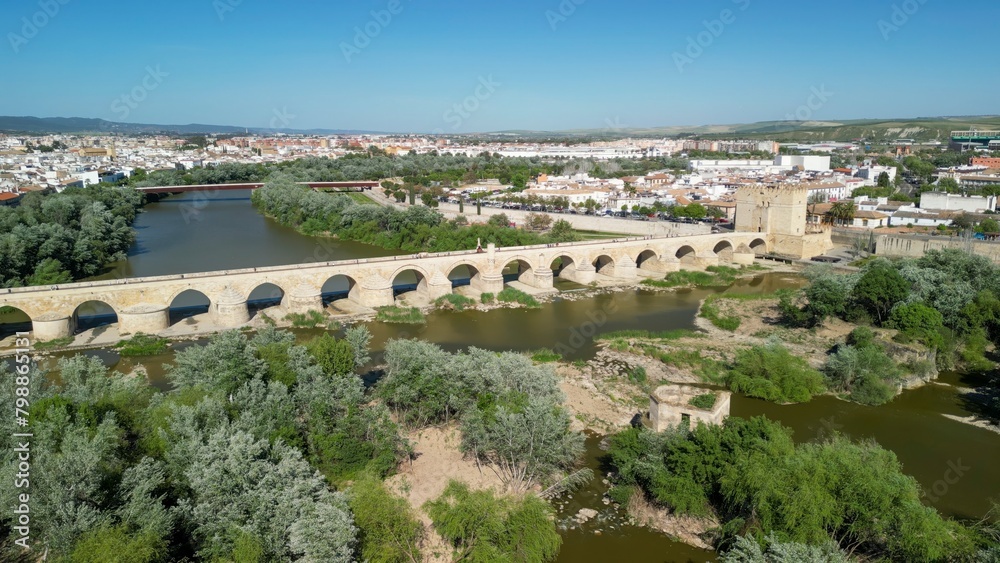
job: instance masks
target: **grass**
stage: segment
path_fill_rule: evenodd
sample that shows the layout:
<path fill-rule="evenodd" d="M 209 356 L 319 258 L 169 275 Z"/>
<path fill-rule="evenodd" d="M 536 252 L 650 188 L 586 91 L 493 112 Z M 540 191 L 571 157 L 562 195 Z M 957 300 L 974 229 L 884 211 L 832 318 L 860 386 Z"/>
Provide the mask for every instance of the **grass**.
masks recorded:
<path fill-rule="evenodd" d="M 518 303 L 528 308 L 540 308 L 541 306 L 537 300 L 532 296 L 512 287 L 506 287 L 497 295 L 497 299 L 503 303 Z"/>
<path fill-rule="evenodd" d="M 700 316 L 707 319 L 716 327 L 731 332 L 737 330 L 741 324 L 741 318 L 734 316 L 722 316 L 716 304 L 720 297 L 714 295 L 707 297 L 701 308 Z"/>
<path fill-rule="evenodd" d="M 641 385 L 646 383 L 648 379 L 646 369 L 642 366 L 634 366 L 628 373 L 628 378 L 631 382 L 636 383 Z"/>
<path fill-rule="evenodd" d="M 150 356 L 162 354 L 167 351 L 168 340 L 166 339 L 142 333 L 136 333 L 131 339 L 120 341 L 116 346 L 121 356 L 131 357 L 140 356 Z"/>
<path fill-rule="evenodd" d="M 487 292 L 481 294 L 481 303 L 486 304 L 491 304 L 495 302 L 496 296 L 492 293 Z"/>
<path fill-rule="evenodd" d="M 438 298 L 435 301 L 435 305 L 439 308 L 456 309 L 454 310 L 462 311 L 467 307 L 474 305 L 475 301 L 468 297 L 462 295 L 451 293 Z"/>
<path fill-rule="evenodd" d="M 283 319 L 291 322 L 293 327 L 300 328 L 311 328 L 322 324 L 326 324 L 326 316 L 320 311 L 311 310 L 304 314 L 300 313 L 289 313 Z"/>
<path fill-rule="evenodd" d="M 360 204 L 377 205 L 375 201 L 368 197 L 364 194 L 360 192 L 355 192 L 350 192 L 343 192 L 342 191 L 343 195 L 347 195 L 356 203 Z"/>
<path fill-rule="evenodd" d="M 71 345 L 75 339 L 72 335 L 51 340 L 33 343 L 36 350 L 43 350 L 57 348 Z"/>
<path fill-rule="evenodd" d="M 703 338 L 705 334 L 688 329 L 677 329 L 666 331 L 630 330 L 615 331 L 602 334 L 596 337 L 597 340 L 647 339 L 652 340 L 677 340 L 683 338 Z"/>
<path fill-rule="evenodd" d="M 376 320 L 388 323 L 405 324 L 424 324 L 427 320 L 418 307 L 403 308 L 396 306 L 385 306 L 377 309 Z"/>
<path fill-rule="evenodd" d="M 717 397 L 715 393 L 704 393 L 691 398 L 689 401 L 690 405 L 697 408 L 707 410 L 711 410 L 714 406 L 717 400 Z"/>
<path fill-rule="evenodd" d="M 663 351 L 652 346 L 645 346 L 641 349 L 646 355 L 657 358 L 665 364 L 681 368 L 690 368 L 692 372 L 699 376 L 706 381 L 719 383 L 724 381 L 728 369 L 725 362 L 701 355 L 700 350 L 683 350 Z"/>
<path fill-rule="evenodd" d="M 562 359 L 562 355 L 547 348 L 543 348 L 532 353 L 531 357 L 534 362 L 545 363 L 555 362 Z"/>
<path fill-rule="evenodd" d="M 682 270 L 668 273 L 663 280 L 648 279 L 641 281 L 643 285 L 654 287 L 669 288 L 686 286 L 703 287 L 723 286 L 730 284 L 746 272 L 763 270 L 767 269 L 756 265 L 735 268 L 727 266 L 709 266 L 703 271 Z"/>

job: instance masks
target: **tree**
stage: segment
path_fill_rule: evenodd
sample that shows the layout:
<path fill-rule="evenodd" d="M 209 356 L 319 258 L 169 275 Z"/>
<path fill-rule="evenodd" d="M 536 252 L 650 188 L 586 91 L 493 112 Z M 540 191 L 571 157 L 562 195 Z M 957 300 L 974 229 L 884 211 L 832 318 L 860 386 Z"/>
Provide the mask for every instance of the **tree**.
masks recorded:
<path fill-rule="evenodd" d="M 881 172 L 877 178 L 876 186 L 879 188 L 890 188 L 890 180 L 888 172 Z"/>
<path fill-rule="evenodd" d="M 440 497 L 425 504 L 425 508 L 439 534 L 455 548 L 454 560 L 475 562 L 512 561 L 531 563 L 541 563 L 552 560 L 557 556 L 562 540 L 557 532 L 551 509 L 547 503 L 531 493 L 519 500 L 509 497 L 497 497 L 490 491 L 470 491 L 467 485 L 452 480 Z"/>
<path fill-rule="evenodd" d="M 807 402 L 816 394 L 821 393 L 825 388 L 821 374 L 810 367 L 804 359 L 793 355 L 784 347 L 777 343 L 769 343 L 763 346 L 754 346 L 739 352 L 727 377 L 727 381 L 731 389 L 755 397 L 780 403 Z"/>
<path fill-rule="evenodd" d="M 1000 223 L 996 219 L 990 218 L 986 218 L 980 222 L 976 228 L 977 232 L 984 233 L 1000 233 Z"/>
<path fill-rule="evenodd" d="M 830 216 L 837 222 L 843 226 L 852 222 L 856 211 L 854 201 L 843 202 L 845 201 L 840 201 L 833 204 L 829 212 Z"/>
<path fill-rule="evenodd" d="M 326 375 L 330 377 L 353 373 L 356 366 L 354 350 L 350 342 L 336 339 L 329 332 L 324 332 L 321 336 L 309 341 L 305 346 Z"/>
<path fill-rule="evenodd" d="M 488 219 L 487 224 L 494 227 L 500 227 L 504 228 L 509 227 L 511 222 L 508 216 L 503 213 L 493 215 Z"/>
<path fill-rule="evenodd" d="M 406 500 L 393 495 L 380 480 L 368 475 L 364 475 L 353 483 L 348 492 L 348 502 L 359 530 L 359 552 L 362 560 L 374 563 L 402 563 L 406 562 L 419 563 L 421 559 L 419 545 L 424 535 L 423 526 L 414 514 Z"/>
<path fill-rule="evenodd" d="M 552 224 L 553 220 L 550 215 L 542 213 L 529 213 L 525 219 L 525 227 L 531 230 L 538 231 L 543 231 L 549 228 Z"/>
<path fill-rule="evenodd" d="M 883 260 L 872 263 L 865 271 L 853 289 L 855 299 L 872 317 L 880 326 L 888 321 L 891 309 L 898 303 L 906 299 L 910 291 L 909 284 L 891 264 Z"/>
<path fill-rule="evenodd" d="M 943 191 L 949 193 L 959 193 L 961 190 L 960 186 L 957 181 L 953 178 L 948 177 L 946 178 L 940 178 L 938 182 L 938 190 Z"/>

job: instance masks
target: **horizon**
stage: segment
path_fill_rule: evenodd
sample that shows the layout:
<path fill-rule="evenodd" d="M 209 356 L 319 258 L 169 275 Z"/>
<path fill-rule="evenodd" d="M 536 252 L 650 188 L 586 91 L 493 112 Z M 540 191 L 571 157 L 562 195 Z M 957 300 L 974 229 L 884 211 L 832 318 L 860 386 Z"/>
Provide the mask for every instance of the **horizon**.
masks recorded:
<path fill-rule="evenodd" d="M 376 0 L 345 6 L 316 6 L 298 2 L 277 7 L 238 0 L 179 0 L 166 10 L 112 0 L 97 11 L 67 0 L 3 5 L 7 75 L 20 78 L 6 83 L 4 114 L 29 117 L 49 115 L 157 125 L 201 125 L 301 131 L 317 129 L 419 134 L 466 134 L 523 131 L 544 132 L 720 126 L 775 121 L 851 121 L 995 116 L 997 108 L 977 92 L 990 91 L 1000 84 L 959 41 L 943 42 L 938 38 L 989 35 L 1000 6 L 981 0 L 954 6 L 915 0 L 872 4 L 854 0 L 829 6 L 779 2 L 764 6 L 750 0 L 724 0 L 684 7 L 637 2 L 613 5 L 592 0 L 560 0 L 533 6 L 522 0 L 498 6 L 471 6 L 451 0 L 421 6 L 406 0 Z M 941 69 L 954 76 L 975 77 L 975 89 L 952 89 Z M 73 32 L 81 27 L 104 31 L 83 36 Z M 862 117 L 917 114 L 924 118 Z"/>

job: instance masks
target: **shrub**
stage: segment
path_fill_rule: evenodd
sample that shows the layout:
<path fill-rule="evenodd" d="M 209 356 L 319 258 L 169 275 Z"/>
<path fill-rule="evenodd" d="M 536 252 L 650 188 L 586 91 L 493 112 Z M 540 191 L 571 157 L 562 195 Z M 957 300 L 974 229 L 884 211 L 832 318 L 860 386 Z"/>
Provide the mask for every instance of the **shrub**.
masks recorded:
<path fill-rule="evenodd" d="M 890 318 L 890 325 L 909 337 L 920 340 L 932 348 L 940 348 L 943 343 L 940 332 L 943 327 L 943 316 L 935 309 L 923 303 L 917 302 L 897 306 L 892 311 Z"/>
<path fill-rule="evenodd" d="M 424 324 L 427 320 L 418 307 L 402 308 L 394 305 L 379 307 L 377 310 L 376 320 L 388 323 L 405 324 Z"/>
<path fill-rule="evenodd" d="M 505 287 L 497 296 L 498 300 L 503 303 L 518 303 L 529 308 L 540 308 L 541 306 L 534 297 L 522 291 L 512 287 Z"/>
<path fill-rule="evenodd" d="M 854 299 L 881 325 L 889 320 L 889 313 L 896 304 L 905 300 L 910 291 L 910 284 L 891 264 L 883 260 L 871 262 L 865 272 L 858 280 L 853 289 Z"/>
<path fill-rule="evenodd" d="M 311 328 L 325 323 L 326 319 L 322 312 L 314 310 L 311 310 L 306 313 L 290 313 L 285 316 L 284 320 L 291 322 L 293 327 L 302 328 Z"/>
<path fill-rule="evenodd" d="M 728 331 L 734 331 L 738 329 L 741 324 L 740 318 L 736 316 L 732 316 L 726 317 L 720 316 L 720 312 L 715 302 L 720 298 L 716 296 L 711 296 L 704 301 L 701 310 L 700 316 L 709 320 L 715 327 Z"/>
<path fill-rule="evenodd" d="M 452 308 L 459 311 L 463 311 L 467 307 L 475 304 L 474 300 L 465 296 L 453 293 L 450 293 L 435 300 L 435 305 L 440 308 Z"/>
<path fill-rule="evenodd" d="M 876 345 L 875 338 L 876 337 L 875 333 L 871 328 L 862 326 L 854 328 L 849 334 L 847 338 L 847 344 L 860 349 Z"/>
<path fill-rule="evenodd" d="M 629 370 L 628 375 L 628 379 L 634 383 L 643 384 L 647 383 L 647 372 L 643 366 L 634 366 Z"/>
<path fill-rule="evenodd" d="M 486 304 L 490 304 L 494 303 L 496 296 L 492 293 L 487 292 L 481 294 L 481 303 Z"/>
<path fill-rule="evenodd" d="M 704 393 L 691 398 L 688 403 L 694 407 L 706 410 L 711 410 L 714 406 L 717 400 L 717 395 L 714 393 Z"/>
<path fill-rule="evenodd" d="M 362 560 L 374 563 L 390 563 L 421 560 L 419 546 L 424 534 L 423 526 L 419 521 L 406 501 L 390 493 L 382 482 L 372 476 L 366 475 L 354 482 L 348 492 L 348 502 L 359 530 L 359 551 Z"/>
<path fill-rule="evenodd" d="M 762 346 L 754 346 L 739 352 L 728 375 L 728 383 L 731 389 L 749 396 L 781 403 L 805 402 L 824 390 L 823 377 L 819 372 L 811 368 L 804 359 L 793 355 L 784 347 L 779 344 L 769 344 Z"/>
<path fill-rule="evenodd" d="M 556 362 L 562 359 L 562 355 L 547 348 L 535 351 L 531 356 L 533 361 L 540 363 Z"/>
<path fill-rule="evenodd" d="M 119 342 L 117 346 L 120 356 L 148 356 L 162 354 L 166 352 L 168 347 L 168 340 L 166 339 L 142 333 L 137 333 L 129 340 L 124 340 Z"/>
<path fill-rule="evenodd" d="M 900 376 L 900 370 L 893 359 L 888 356 L 877 343 L 872 342 L 860 347 L 849 345 L 840 346 L 828 359 L 824 368 L 830 387 L 835 390 L 848 393 L 851 400 L 868 405 L 880 405 L 892 399 L 895 394 L 895 386 Z M 859 336 L 863 343 L 866 336 L 863 332 Z"/>
<path fill-rule="evenodd" d="M 547 503 L 536 496 L 529 494 L 519 500 L 511 497 L 497 497 L 490 491 L 470 491 L 466 485 L 452 480 L 439 498 L 424 505 L 438 533 L 455 548 L 455 560 L 484 561 L 518 561 L 539 563 L 552 560 L 557 556 L 562 540 L 557 532 L 551 509 Z"/>

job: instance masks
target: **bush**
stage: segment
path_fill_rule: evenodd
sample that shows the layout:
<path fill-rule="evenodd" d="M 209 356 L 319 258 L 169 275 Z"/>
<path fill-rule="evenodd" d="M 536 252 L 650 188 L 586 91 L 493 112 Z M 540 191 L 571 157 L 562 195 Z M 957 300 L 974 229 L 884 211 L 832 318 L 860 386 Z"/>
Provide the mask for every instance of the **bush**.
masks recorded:
<path fill-rule="evenodd" d="M 404 308 L 392 305 L 380 307 L 377 310 L 376 320 L 388 323 L 403 324 L 422 324 L 426 323 L 426 319 L 420 309 L 416 307 Z"/>
<path fill-rule="evenodd" d="M 645 384 L 647 381 L 647 372 L 643 366 L 635 366 L 629 370 L 628 375 L 628 379 L 634 383 L 641 384 Z"/>
<path fill-rule="evenodd" d="M 291 322 L 293 327 L 302 328 L 311 328 L 320 325 L 325 324 L 326 318 L 322 312 L 314 310 L 311 310 L 306 313 L 290 313 L 285 316 L 284 320 Z"/>
<path fill-rule="evenodd" d="M 518 561 L 538 563 L 553 560 L 558 554 L 562 540 L 556 530 L 553 514 L 548 504 L 536 496 L 529 494 L 520 499 L 509 497 L 497 497 L 490 491 L 470 491 L 466 485 L 452 480 L 439 498 L 424 505 L 438 533 L 455 548 L 454 560 L 483 561 Z"/>
<path fill-rule="evenodd" d="M 711 274 L 699 271 L 694 271 L 682 270 L 668 273 L 663 280 L 659 280 L 649 279 L 643 280 L 642 284 L 655 287 L 664 287 L 669 288 L 683 286 L 704 286 L 713 284 L 717 280 Z"/>
<path fill-rule="evenodd" d="M 889 401 L 895 396 L 896 386 L 901 374 L 900 370 L 893 359 L 886 355 L 880 346 L 872 341 L 866 342 L 867 335 L 862 331 L 854 341 L 861 340 L 863 347 L 848 345 L 840 346 L 828 359 L 824 368 L 830 387 L 837 391 L 848 393 L 851 400 L 868 405 L 879 405 Z"/>
<path fill-rule="evenodd" d="M 780 344 L 769 344 L 762 346 L 754 346 L 738 353 L 728 376 L 728 384 L 732 390 L 754 397 L 780 403 L 808 402 L 814 395 L 824 391 L 823 377 L 819 372 L 811 368 L 805 360 L 792 354 Z"/>
<path fill-rule="evenodd" d="M 374 563 L 388 563 L 420 561 L 421 557 L 419 546 L 424 534 L 423 526 L 414 514 L 406 500 L 395 496 L 389 492 L 383 483 L 371 476 L 366 475 L 354 482 L 348 492 L 348 502 L 359 530 L 359 552 L 362 560 Z"/>
<path fill-rule="evenodd" d="M 168 348 L 168 340 L 166 339 L 140 333 L 136 333 L 131 339 L 120 341 L 117 346 L 120 355 L 129 357 L 140 356 L 149 356 L 162 354 L 166 352 Z"/>
<path fill-rule="evenodd" d="M 876 336 L 874 331 L 868 327 L 861 326 L 854 328 L 848 336 L 846 340 L 847 344 L 859 349 L 877 345 L 876 344 Z"/>
<path fill-rule="evenodd" d="M 896 328 L 903 334 L 914 339 L 918 339 L 930 347 L 935 349 L 940 348 L 943 343 L 941 333 L 943 326 L 943 316 L 935 309 L 923 303 L 916 302 L 897 306 L 892 311 L 889 323 L 892 327 Z"/>
<path fill-rule="evenodd" d="M 717 400 L 717 395 L 714 393 L 704 393 L 691 398 L 689 401 L 690 405 L 700 409 L 711 410 L 714 406 Z"/>
<path fill-rule="evenodd" d="M 905 300 L 910 291 L 910 284 L 890 263 L 884 260 L 877 260 L 869 264 L 864 273 L 858 280 L 853 289 L 854 300 L 871 315 L 880 325 L 888 321 L 890 312 L 896 304 Z"/>
<path fill-rule="evenodd" d="M 435 300 L 435 305 L 439 308 L 452 308 L 459 311 L 463 311 L 467 307 L 475 304 L 474 300 L 465 296 L 453 293 L 450 293 Z"/>
<path fill-rule="evenodd" d="M 495 302 L 496 296 L 492 293 L 487 292 L 481 294 L 481 303 L 486 304 L 491 304 Z"/>
<path fill-rule="evenodd" d="M 738 329 L 741 324 L 741 319 L 736 316 L 732 316 L 726 317 L 720 316 L 720 312 L 715 302 L 720 298 L 716 296 L 709 296 L 702 305 L 700 316 L 709 320 L 715 327 L 728 331 L 734 331 Z"/>
<path fill-rule="evenodd" d="M 531 356 L 533 361 L 540 363 L 545 363 L 556 362 L 562 359 L 562 355 L 547 348 L 535 351 Z"/>
<path fill-rule="evenodd" d="M 518 303 L 528 308 L 540 308 L 541 306 L 537 300 L 532 296 L 522 291 L 512 287 L 505 287 L 497 296 L 498 300 L 503 303 Z"/>

